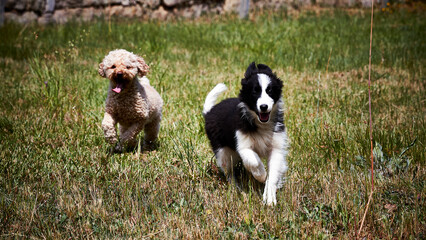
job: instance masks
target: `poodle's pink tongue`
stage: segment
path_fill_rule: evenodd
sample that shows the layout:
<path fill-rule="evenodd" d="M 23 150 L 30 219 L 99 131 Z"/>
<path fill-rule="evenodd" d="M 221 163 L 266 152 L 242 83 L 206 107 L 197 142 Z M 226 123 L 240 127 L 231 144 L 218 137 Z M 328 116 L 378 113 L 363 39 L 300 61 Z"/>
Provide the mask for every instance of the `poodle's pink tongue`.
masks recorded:
<path fill-rule="evenodd" d="M 120 93 L 121 92 L 121 88 L 119 87 L 115 87 L 117 88 L 115 88 L 111 90 L 117 93 Z"/>

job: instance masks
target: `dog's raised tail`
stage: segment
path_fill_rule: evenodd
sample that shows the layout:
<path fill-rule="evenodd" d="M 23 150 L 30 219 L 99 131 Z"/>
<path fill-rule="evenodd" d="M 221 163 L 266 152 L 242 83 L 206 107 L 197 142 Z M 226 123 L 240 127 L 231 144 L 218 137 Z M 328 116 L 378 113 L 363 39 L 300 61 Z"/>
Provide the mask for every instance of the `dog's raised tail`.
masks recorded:
<path fill-rule="evenodd" d="M 203 109 L 203 115 L 205 115 L 212 109 L 215 104 L 217 99 L 220 94 L 227 90 L 227 88 L 225 84 L 221 83 L 219 83 L 209 92 L 206 98 Z"/>

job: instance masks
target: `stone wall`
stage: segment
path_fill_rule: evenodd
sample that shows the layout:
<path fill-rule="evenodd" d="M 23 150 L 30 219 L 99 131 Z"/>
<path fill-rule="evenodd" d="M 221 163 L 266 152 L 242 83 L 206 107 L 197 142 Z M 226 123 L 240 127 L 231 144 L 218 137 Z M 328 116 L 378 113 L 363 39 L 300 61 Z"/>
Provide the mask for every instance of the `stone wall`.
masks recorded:
<path fill-rule="evenodd" d="M 7 21 L 12 21 L 23 23 L 37 22 L 41 24 L 50 23 L 64 23 L 73 19 L 85 21 L 89 21 L 97 17 L 109 17 L 114 16 L 128 18 L 157 19 L 162 20 L 175 17 L 196 18 L 205 13 L 221 14 L 229 12 L 238 12 L 241 0 L 0 0 L 1 4 L 0 8 L 4 7 L 4 13 L 0 17 Z M 278 9 L 282 7 L 288 7 L 295 8 L 308 5 L 331 6 L 347 6 L 364 5 L 369 6 L 371 0 L 250 0 L 249 8 L 267 8 Z"/>

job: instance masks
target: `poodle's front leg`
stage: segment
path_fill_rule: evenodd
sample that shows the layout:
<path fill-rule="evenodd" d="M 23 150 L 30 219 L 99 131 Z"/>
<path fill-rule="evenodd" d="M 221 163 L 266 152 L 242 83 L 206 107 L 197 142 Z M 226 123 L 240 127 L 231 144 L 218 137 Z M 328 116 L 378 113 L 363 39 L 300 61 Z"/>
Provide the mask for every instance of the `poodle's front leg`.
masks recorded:
<path fill-rule="evenodd" d="M 268 205 L 276 205 L 277 201 L 276 200 L 276 192 L 280 185 L 283 180 L 283 176 L 287 169 L 288 168 L 286 160 L 287 152 L 287 136 L 285 132 L 280 132 L 278 133 L 274 133 L 273 142 L 272 140 L 273 145 L 273 149 L 270 156 L 268 163 L 268 179 L 266 180 L 264 192 L 263 197 L 263 202 Z"/>
<path fill-rule="evenodd" d="M 136 139 L 139 132 L 143 129 L 144 125 L 139 123 L 136 123 L 129 126 L 120 126 L 120 142 L 124 144 L 127 147 L 135 147 L 137 142 Z"/>
<path fill-rule="evenodd" d="M 102 128 L 104 132 L 104 136 L 107 142 L 111 144 L 115 144 L 116 143 L 118 139 L 117 138 L 116 126 L 116 122 L 112 115 L 106 112 L 105 111 L 104 117 L 102 123 Z"/>
<path fill-rule="evenodd" d="M 144 140 L 144 145 L 150 146 L 154 144 L 155 140 L 158 138 L 158 134 L 160 129 L 160 126 L 161 116 L 158 117 L 154 119 L 149 123 L 144 126 L 144 131 L 145 135 Z"/>

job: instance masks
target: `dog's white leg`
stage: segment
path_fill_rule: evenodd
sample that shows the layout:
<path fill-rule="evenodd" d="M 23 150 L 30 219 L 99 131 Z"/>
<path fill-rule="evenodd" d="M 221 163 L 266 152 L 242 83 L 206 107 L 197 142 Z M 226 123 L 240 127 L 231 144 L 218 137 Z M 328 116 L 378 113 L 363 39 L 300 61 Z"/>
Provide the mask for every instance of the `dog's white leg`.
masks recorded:
<path fill-rule="evenodd" d="M 263 202 L 268 205 L 276 205 L 277 201 L 276 200 L 276 192 L 280 185 L 284 175 L 288 168 L 286 160 L 288 142 L 287 141 L 287 136 L 285 132 L 274 133 L 273 142 L 273 147 L 268 163 L 268 179 L 266 180 L 264 192 L 263 197 Z"/>
<path fill-rule="evenodd" d="M 252 150 L 253 143 L 251 139 L 245 134 L 239 131 L 236 132 L 237 144 L 237 151 L 241 158 L 244 166 L 253 176 L 257 180 L 262 183 L 265 182 L 267 175 L 265 168 L 260 158 L 257 153 Z"/>
<path fill-rule="evenodd" d="M 219 166 L 227 178 L 229 174 L 230 174 L 232 170 L 231 162 L 230 164 L 227 154 L 227 150 L 225 148 L 221 148 L 217 150 L 215 154 L 217 167 L 218 166 Z"/>
<path fill-rule="evenodd" d="M 233 170 L 233 169 L 238 163 L 241 160 L 236 152 L 228 147 L 218 149 L 215 154 L 217 166 L 219 166 L 224 173 L 227 178 L 228 182 L 236 182 L 235 180 L 235 176 Z"/>
<path fill-rule="evenodd" d="M 242 149 L 238 150 L 238 152 L 243 162 L 244 167 L 252 174 L 254 178 L 260 182 L 265 182 L 267 175 L 264 165 L 258 155 L 253 150 L 249 149 L 245 148 L 247 149 Z"/>
<path fill-rule="evenodd" d="M 113 118 L 112 115 L 106 112 L 105 111 L 104 117 L 102 123 L 102 127 L 106 141 L 111 144 L 115 144 L 116 143 L 118 139 L 117 138 L 116 126 L 116 122 Z"/>

